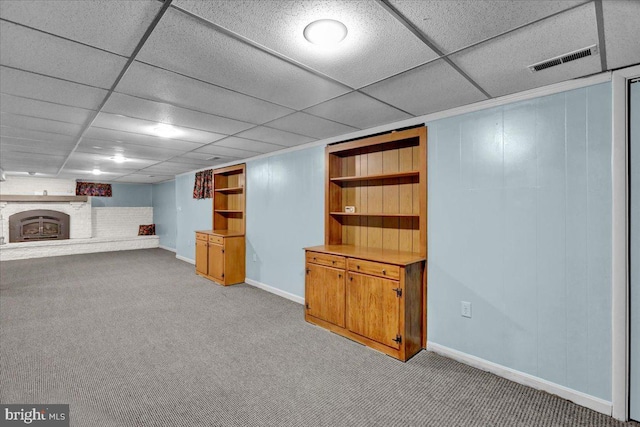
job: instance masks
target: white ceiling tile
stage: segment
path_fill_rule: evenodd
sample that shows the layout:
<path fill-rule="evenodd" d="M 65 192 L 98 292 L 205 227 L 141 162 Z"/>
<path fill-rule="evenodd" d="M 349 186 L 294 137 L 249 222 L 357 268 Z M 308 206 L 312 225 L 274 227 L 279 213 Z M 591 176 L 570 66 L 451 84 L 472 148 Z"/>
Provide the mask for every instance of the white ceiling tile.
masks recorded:
<path fill-rule="evenodd" d="M 483 94 L 443 60 L 438 60 L 384 81 L 362 89 L 362 91 L 417 116 L 447 109 L 487 99 Z"/>
<path fill-rule="evenodd" d="M 84 1 L 70 0 L 58 0 L 54 1 L 0 1 L 0 14 L 5 19 L 103 49 L 126 56 L 131 54 L 155 16 L 162 6 L 161 2 L 154 0 L 121 1 L 103 0 Z"/>
<path fill-rule="evenodd" d="M 93 170 L 94 168 L 98 168 L 104 173 L 130 173 L 138 170 L 158 163 L 157 160 L 133 158 L 123 163 L 117 163 L 112 160 L 110 155 L 78 152 L 76 151 L 69 156 L 65 169 Z"/>
<path fill-rule="evenodd" d="M 54 155 L 68 155 L 74 147 L 76 143 L 70 142 L 63 142 L 41 141 L 27 140 L 16 138 L 1 136 L 0 139 L 0 146 L 3 151 L 49 154 Z"/>
<path fill-rule="evenodd" d="M 126 63 L 126 59 L 122 57 L 23 27 L 4 21 L 0 21 L 0 47 L 2 54 L 0 61 L 4 65 L 35 72 L 54 77 L 103 88 L 110 88 Z"/>
<path fill-rule="evenodd" d="M 21 115 L 17 115 L 8 113 L 0 113 L 0 124 L 4 126 L 28 130 L 56 133 L 69 136 L 77 136 L 81 131 L 82 127 L 79 125 L 57 121 Z"/>
<path fill-rule="evenodd" d="M 81 125 L 85 123 L 95 111 L 74 107 L 66 106 L 49 102 L 14 96 L 3 93 L 0 97 L 0 111 L 10 113 L 60 121 Z"/>
<path fill-rule="evenodd" d="M 88 138 L 83 138 L 77 149 L 78 152 L 101 154 L 105 156 L 114 156 L 120 154 L 126 158 L 138 158 L 162 161 L 170 159 L 183 153 L 183 151 L 164 148 L 155 146 L 143 145 L 110 141 Z"/>
<path fill-rule="evenodd" d="M 451 52 L 478 42 L 512 29 L 585 2 L 585 0 L 564 0 L 548 1 L 544 0 L 528 1 L 478 0 L 471 1 L 467 0 L 424 0 L 420 1 L 410 0 L 390 0 L 391 4 L 414 25 L 419 29 L 445 53 Z"/>
<path fill-rule="evenodd" d="M 347 92 L 345 86 L 320 77 L 222 33 L 215 33 L 209 26 L 181 12 L 172 9 L 167 12 L 145 44 L 136 59 L 154 65 L 284 106 L 295 109 L 302 109 Z"/>
<path fill-rule="evenodd" d="M 607 62 L 608 69 L 613 69 L 640 62 L 640 42 L 639 38 L 640 26 L 640 1 L 636 0 L 619 0 L 617 1 L 603 1 L 603 16 L 605 39 Z"/>
<path fill-rule="evenodd" d="M 283 149 L 285 147 L 283 146 L 241 138 L 232 136 L 219 141 L 214 144 L 214 145 L 232 148 L 249 151 L 262 153 L 266 153 Z"/>
<path fill-rule="evenodd" d="M 167 139 L 134 133 L 126 132 L 110 129 L 99 128 L 91 126 L 84 135 L 87 138 L 91 138 L 117 142 L 125 144 L 131 143 L 132 144 L 143 145 L 181 151 L 188 151 L 202 146 L 202 143 L 197 143 L 179 140 Z"/>
<path fill-rule="evenodd" d="M 136 133 L 145 135 L 156 136 L 153 129 L 159 125 L 159 123 L 146 120 L 133 118 L 120 115 L 101 112 L 91 126 L 95 127 L 118 130 L 126 132 Z M 173 127 L 178 135 L 169 139 L 179 139 L 185 141 L 195 142 L 203 144 L 210 143 L 225 137 L 225 135 L 208 132 L 191 128 L 179 127 L 174 125 Z"/>
<path fill-rule="evenodd" d="M 105 90 L 65 81 L 32 73 L 12 69 L 0 66 L 0 91 L 4 94 L 9 94 L 67 105 L 96 110 L 108 92 Z"/>
<path fill-rule="evenodd" d="M 351 92 L 351 93 L 323 103 L 305 110 L 305 112 L 321 117 L 349 125 L 360 129 L 364 129 L 379 125 L 410 118 L 413 116 L 390 106 L 361 93 L 357 92 Z"/>
<path fill-rule="evenodd" d="M 148 183 L 152 184 L 171 180 L 175 178 L 175 175 L 160 175 L 138 174 L 129 174 L 119 177 L 114 180 L 115 182 L 132 183 Z"/>
<path fill-rule="evenodd" d="M 175 4 L 226 28 L 309 66 L 344 83 L 356 88 L 372 83 L 393 74 L 399 73 L 436 57 L 435 53 L 420 41 L 390 14 L 373 1 L 342 1 L 334 0 L 296 1 L 284 0 L 206 1 L 178 0 Z M 335 19 L 344 23 L 348 29 L 347 37 L 334 49 L 328 50 L 309 43 L 303 36 L 303 30 L 310 23 L 319 19 Z"/>
<path fill-rule="evenodd" d="M 212 166 L 216 164 L 216 163 L 220 163 L 220 159 L 210 160 L 193 158 L 191 157 L 179 156 L 171 159 L 170 161 L 173 163 L 181 163 L 191 165 L 192 169 L 195 169 L 208 166 Z M 212 157 L 209 154 L 207 158 Z"/>
<path fill-rule="evenodd" d="M 210 144 L 197 149 L 192 152 L 195 153 L 200 153 L 209 154 L 209 157 L 218 156 L 226 158 L 239 159 L 255 156 L 260 154 L 259 152 L 251 151 L 244 150 L 221 146 L 214 144 Z M 186 153 L 185 156 L 189 156 Z"/>
<path fill-rule="evenodd" d="M 359 129 L 331 121 L 301 112 L 298 112 L 293 114 L 268 123 L 269 127 L 304 135 L 315 138 L 321 139 L 337 135 L 349 133 Z"/>
<path fill-rule="evenodd" d="M 216 133 L 229 135 L 237 133 L 254 126 L 253 124 L 177 107 L 167 103 L 161 102 L 157 102 L 118 93 L 113 93 L 105 105 L 102 111 L 117 114 L 164 123 L 170 123 L 177 126 L 182 126 Z"/>
<path fill-rule="evenodd" d="M 32 171 L 47 174 L 56 173 L 66 158 L 65 156 L 53 155 L 3 151 L 0 146 L 0 166 L 7 172 L 27 172 Z"/>
<path fill-rule="evenodd" d="M 31 130 L 15 128 L 4 126 L 0 126 L 0 135 L 6 137 L 10 137 L 18 139 L 29 140 L 34 141 L 55 142 L 75 144 L 76 138 L 75 136 L 64 135 L 55 133 L 35 131 Z"/>
<path fill-rule="evenodd" d="M 167 162 L 162 162 L 146 168 L 141 172 L 146 173 L 150 175 L 154 175 L 158 174 L 163 175 L 173 175 L 182 173 L 197 169 L 192 166 L 188 164 L 183 163 Z"/>
<path fill-rule="evenodd" d="M 294 110 L 222 88 L 141 63 L 135 62 L 127 72 L 116 89 L 119 92 L 195 110 L 220 116 L 256 124 L 261 124 L 290 113 Z"/>
<path fill-rule="evenodd" d="M 531 73 L 527 67 L 532 64 L 598 43 L 598 39 L 594 3 L 589 3 L 585 5 L 508 34 L 451 56 L 452 60 L 460 66 L 472 79 L 493 96 L 499 96 L 526 90 L 595 73 L 601 72 L 599 55 L 587 57 L 537 72 Z"/>
<path fill-rule="evenodd" d="M 317 138 L 313 138 L 263 126 L 259 126 L 237 134 L 236 136 L 270 143 L 285 146 L 294 146 L 314 141 Z"/>

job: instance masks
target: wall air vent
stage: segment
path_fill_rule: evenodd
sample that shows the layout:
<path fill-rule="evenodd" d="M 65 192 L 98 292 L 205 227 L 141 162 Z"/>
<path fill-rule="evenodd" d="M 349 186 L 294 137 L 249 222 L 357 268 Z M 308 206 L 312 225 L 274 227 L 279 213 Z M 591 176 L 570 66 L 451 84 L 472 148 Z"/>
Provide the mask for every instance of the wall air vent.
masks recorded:
<path fill-rule="evenodd" d="M 533 64 L 527 67 L 531 72 L 535 72 L 543 70 L 552 67 L 560 65 L 564 63 L 576 60 L 582 58 L 594 55 L 598 53 L 598 49 L 597 45 L 593 45 L 586 48 L 581 49 L 571 52 L 552 58 Z"/>

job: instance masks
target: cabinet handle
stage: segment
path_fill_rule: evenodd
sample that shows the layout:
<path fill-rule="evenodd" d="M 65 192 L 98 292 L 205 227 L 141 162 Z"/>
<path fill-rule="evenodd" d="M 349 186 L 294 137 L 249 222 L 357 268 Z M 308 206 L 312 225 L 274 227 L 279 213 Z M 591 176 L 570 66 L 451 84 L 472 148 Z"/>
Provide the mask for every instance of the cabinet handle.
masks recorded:
<path fill-rule="evenodd" d="M 350 276 L 349 279 L 351 281 L 353 281 L 353 276 Z"/>
<path fill-rule="evenodd" d="M 311 272 L 310 268 L 306 268 L 306 274 L 309 274 L 310 270 Z"/>
<path fill-rule="evenodd" d="M 338 278 L 342 278 L 342 275 L 340 274 L 339 273 Z"/>
<path fill-rule="evenodd" d="M 317 261 L 317 258 L 315 257 L 312 259 L 315 261 Z"/>
<path fill-rule="evenodd" d="M 386 271 L 384 268 L 382 271 L 383 276 L 384 275 L 386 275 Z"/>
<path fill-rule="evenodd" d="M 335 260 L 333 260 L 332 263 L 333 264 L 335 265 Z"/>
<path fill-rule="evenodd" d="M 359 270 L 360 269 L 360 265 L 356 265 L 357 269 Z"/>

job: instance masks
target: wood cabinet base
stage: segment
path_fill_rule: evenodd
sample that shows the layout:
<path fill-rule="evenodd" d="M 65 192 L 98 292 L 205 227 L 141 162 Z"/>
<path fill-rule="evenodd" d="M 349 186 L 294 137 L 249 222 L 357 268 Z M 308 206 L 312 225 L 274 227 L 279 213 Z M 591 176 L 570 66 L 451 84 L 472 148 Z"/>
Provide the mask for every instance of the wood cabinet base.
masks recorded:
<path fill-rule="evenodd" d="M 422 349 L 424 297 L 425 260 L 419 254 L 366 249 L 345 245 L 326 245 L 306 249 L 305 314 L 305 320 L 403 361 L 408 360 Z"/>
<path fill-rule="evenodd" d="M 212 231 L 200 231 L 196 233 L 196 266 L 195 270 L 197 274 L 224 286 L 243 283 L 245 279 L 245 236 L 231 235 L 227 233 Z"/>

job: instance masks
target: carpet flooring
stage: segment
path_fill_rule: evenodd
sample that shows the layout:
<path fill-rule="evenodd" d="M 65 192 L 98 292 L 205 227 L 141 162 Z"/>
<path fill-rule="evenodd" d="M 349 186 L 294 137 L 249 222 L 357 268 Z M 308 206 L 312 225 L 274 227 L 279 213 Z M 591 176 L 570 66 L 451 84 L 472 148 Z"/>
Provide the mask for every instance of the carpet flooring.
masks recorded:
<path fill-rule="evenodd" d="M 0 262 L 0 403 L 70 404 L 71 426 L 421 426 L 640 426 L 636 423 L 619 423 L 611 418 L 545 393 L 531 389 L 424 350 L 405 364 L 303 321 L 303 306 L 245 284 L 225 288 L 195 275 L 193 266 L 175 258 L 173 253 L 159 249 L 141 250 Z"/>

